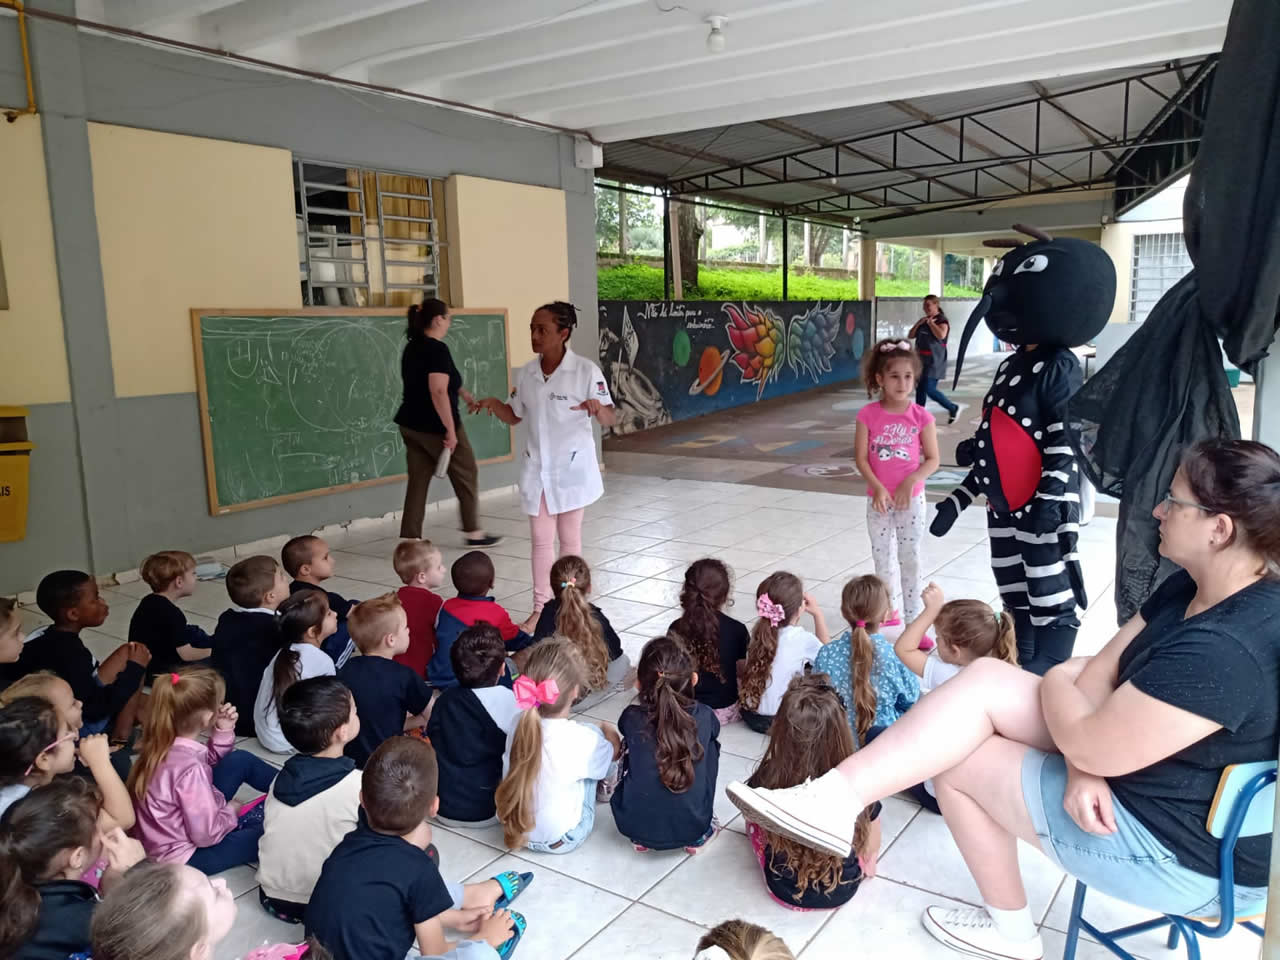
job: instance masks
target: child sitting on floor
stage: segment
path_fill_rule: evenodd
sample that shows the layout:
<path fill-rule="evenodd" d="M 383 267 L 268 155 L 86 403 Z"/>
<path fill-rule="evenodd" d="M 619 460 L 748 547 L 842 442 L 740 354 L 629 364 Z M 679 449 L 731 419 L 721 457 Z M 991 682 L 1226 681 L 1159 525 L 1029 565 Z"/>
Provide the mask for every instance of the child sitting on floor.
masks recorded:
<path fill-rule="evenodd" d="M 436 648 L 428 666 L 427 678 L 433 688 L 441 690 L 458 685 L 450 662 L 450 649 L 463 630 L 482 622 L 498 627 L 508 653 L 524 649 L 535 641 L 512 621 L 508 612 L 489 595 L 495 581 L 495 570 L 491 559 L 481 551 L 471 551 L 458 559 L 451 567 L 451 577 L 458 596 L 444 601 L 436 623 Z"/>
<path fill-rule="evenodd" d="M 443 584 L 446 576 L 441 550 L 428 540 L 406 540 L 398 544 L 393 555 L 393 567 L 404 585 L 397 593 L 408 618 L 410 641 L 409 650 L 393 659 L 409 667 L 420 677 L 426 678 L 428 664 L 436 649 L 436 622 L 444 599 L 436 592 Z"/>
<path fill-rule="evenodd" d="M 323 592 L 308 590 L 291 594 L 281 605 L 277 613 L 280 649 L 263 672 L 254 708 L 255 727 L 258 739 L 267 750 L 287 755 L 294 750 L 281 731 L 278 709 L 283 694 L 297 681 L 311 677 L 335 675 L 334 662 L 322 651 L 322 644 L 337 630 L 337 614 L 330 608 Z"/>
<path fill-rule="evenodd" d="M 577 646 L 587 668 L 584 687 L 574 709 L 580 711 L 608 697 L 624 680 L 630 667 L 630 661 L 623 652 L 620 639 L 601 610 L 589 601 L 591 590 L 591 572 L 585 561 L 580 556 L 566 555 L 555 561 L 550 571 L 552 598 L 542 609 L 534 633 L 534 640 L 542 640 L 554 634 L 568 638 Z"/>
<path fill-rule="evenodd" d="M 724 921 L 703 935 L 698 942 L 693 960 L 794 960 L 794 956 L 783 940 L 767 929 L 740 919 Z"/>
<path fill-rule="evenodd" d="M 488 943 L 502 960 L 508 959 L 525 930 L 525 918 L 507 909 L 533 880 L 533 874 L 507 871 L 487 881 L 471 884 L 447 883 L 426 851 L 433 831 L 428 821 L 437 811 L 437 770 L 432 746 L 412 737 L 396 737 L 382 744 L 370 758 L 362 774 L 361 799 L 364 814 L 357 828 L 344 837 L 326 860 L 305 914 L 306 931 L 331 951 L 336 960 L 403 960 L 414 946 L 421 955 L 436 956 L 453 948 L 445 939 L 445 927 L 467 932 Z"/>
<path fill-rule="evenodd" d="M 56 776 L 71 772 L 75 762 L 77 732 L 67 725 L 51 702 L 42 697 L 28 696 L 6 703 L 0 710 L 0 816 L 11 805 L 27 795 L 33 789 L 48 783 Z"/>
<path fill-rule="evenodd" d="M 323 581 L 334 577 L 334 562 L 327 542 L 313 534 L 291 538 L 282 549 L 282 564 L 287 574 L 295 579 L 289 586 L 291 596 L 301 591 L 323 593 L 337 617 L 337 629 L 324 642 L 322 649 L 333 661 L 336 668 L 341 668 L 354 652 L 355 646 L 348 635 L 347 622 L 351 610 L 357 603 L 324 588 Z"/>
<path fill-rule="evenodd" d="M 530 656 L 525 673 L 515 681 L 516 704 L 523 712 L 508 741 L 507 772 L 496 794 L 497 817 L 503 823 L 506 846 L 515 851 L 527 845 L 532 851 L 557 854 L 569 853 L 586 841 L 594 825 L 598 791 L 608 795 L 616 783 L 616 764 L 621 752 L 621 736 L 612 724 L 589 725 L 570 718 L 571 707 L 582 686 L 585 667 L 577 647 L 567 639 L 556 637 L 538 643 Z"/>
<path fill-rule="evenodd" d="M 721 725 L 740 721 L 738 668 L 741 661 L 744 665 L 751 636 L 741 622 L 724 614 L 722 609 L 729 599 L 731 580 L 728 567 L 719 559 L 705 558 L 696 561 L 687 569 L 680 595 L 681 617 L 670 625 L 669 631 L 680 637 L 693 659 L 698 681 L 694 694 L 695 698 L 713 709 Z"/>
<path fill-rule="evenodd" d="M 346 745 L 344 753 L 362 767 L 376 748 L 387 739 L 425 726 L 432 695 L 430 687 L 408 667 L 394 661 L 394 657 L 409 648 L 407 617 L 395 593 L 389 593 L 363 602 L 354 609 L 348 625 L 362 655 L 351 659 L 339 672 L 339 678 L 351 690 L 360 719 L 358 736 Z"/>
<path fill-rule="evenodd" d="M 276 621 L 276 611 L 289 594 L 288 582 L 280 565 L 270 556 L 251 556 L 234 564 L 227 573 L 225 585 L 234 608 L 226 611 L 220 616 L 214 632 L 211 663 L 224 679 L 226 701 L 235 708 L 237 716 L 235 734 L 239 736 L 255 736 L 254 707 L 264 671 L 279 648 L 279 634 Z"/>
<path fill-rule="evenodd" d="M 175 551 L 159 551 L 147 557 L 141 565 L 140 576 L 153 591 L 140 601 L 131 618 L 129 628 L 129 641 L 145 645 L 153 656 L 146 672 L 149 683 L 157 673 L 169 673 L 186 663 L 207 660 L 213 640 L 200 626 L 188 624 L 185 614 L 176 604 L 177 600 L 192 596 L 197 583 L 195 558 L 190 553 Z"/>
<path fill-rule="evenodd" d="M 37 589 L 37 605 L 54 623 L 25 644 L 16 667 L 17 677 L 41 670 L 51 671 L 66 680 L 83 706 L 84 734 L 109 732 L 113 740 L 123 742 L 130 737 L 140 704 L 141 688 L 151 655 L 145 646 L 129 642 L 118 648 L 100 666 L 80 638 L 80 630 L 103 625 L 110 610 L 92 576 L 81 571 L 61 570 L 43 577 Z"/>
<path fill-rule="evenodd" d="M 134 798 L 137 822 L 134 830 L 151 860 L 186 863 L 210 875 L 257 860 L 262 827 L 262 804 L 241 805 L 232 798 L 246 782 L 261 793 L 270 788 L 276 769 L 248 751 L 235 750 L 236 707 L 223 701 L 224 687 L 221 677 L 211 668 L 187 667 L 159 678 L 152 688 L 149 720 L 143 735 L 140 752 L 127 784 Z M 208 732 L 207 744 L 195 739 Z"/>
<path fill-rule="evenodd" d="M 855 746 L 848 721 L 838 695 L 825 675 L 816 673 L 796 677 L 790 682 L 772 726 L 770 739 L 760 766 L 748 782 L 753 786 L 772 788 L 791 787 L 825 774 L 854 751 Z M 846 903 L 854 896 L 863 878 L 874 876 L 881 840 L 879 802 L 858 815 L 853 849 L 843 858 L 803 846 L 785 837 L 767 832 L 754 823 L 748 824 L 748 835 L 761 867 L 768 893 L 779 904 L 794 909 L 833 909 Z"/>
<path fill-rule="evenodd" d="M 638 702 L 625 707 L 618 722 L 625 746 L 618 785 L 610 802 L 618 831 L 629 839 L 638 851 L 682 849 L 696 855 L 720 828 L 713 815 L 720 750 L 718 738 L 720 724 L 711 708 L 694 700 L 695 685 L 700 681 L 688 653 L 678 639 L 668 636 L 651 640 L 642 651 L 638 667 Z"/>
<path fill-rule="evenodd" d="M 359 732 L 360 722 L 352 696 L 344 684 L 333 676 L 319 676 L 292 683 L 280 702 L 279 725 L 290 746 L 298 752 L 287 760 L 271 787 L 264 805 L 264 832 L 259 844 L 259 899 L 266 912 L 288 923 L 301 923 L 310 897 L 326 858 L 346 834 L 357 826 L 361 777 L 353 760 L 343 755 L 344 748 Z"/>
<path fill-rule="evenodd" d="M 474 827 L 496 823 L 495 793 L 503 777 L 503 761 L 508 737 L 520 715 L 512 689 L 498 683 L 506 668 L 506 651 L 499 630 L 490 624 L 480 624 L 463 631 L 451 649 L 452 669 L 460 684 L 443 692 L 433 705 L 426 732 L 435 750 L 440 773 L 439 820 L 446 825 Z"/>
<path fill-rule="evenodd" d="M 767 733 L 789 683 L 793 677 L 803 672 L 830 639 L 822 610 L 816 601 L 805 592 L 801 580 L 789 572 L 779 571 L 762 581 L 757 589 L 757 612 L 759 617 L 753 629 L 744 672 L 739 691 L 742 719 L 751 730 L 760 733 Z M 812 633 L 797 625 L 802 613 L 809 613 L 815 626 Z"/>

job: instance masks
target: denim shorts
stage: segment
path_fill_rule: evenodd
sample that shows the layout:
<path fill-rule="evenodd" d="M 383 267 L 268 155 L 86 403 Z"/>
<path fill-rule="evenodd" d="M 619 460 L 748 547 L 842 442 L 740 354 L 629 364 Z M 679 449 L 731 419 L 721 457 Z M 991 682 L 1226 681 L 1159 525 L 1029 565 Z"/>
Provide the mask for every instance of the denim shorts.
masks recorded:
<path fill-rule="evenodd" d="M 527 846 L 530 851 L 552 854 L 565 854 L 577 849 L 589 836 L 594 826 L 596 801 L 597 781 L 587 779 L 583 781 L 584 795 L 583 813 L 579 823 L 559 839 L 548 843 L 529 841 Z"/>
<path fill-rule="evenodd" d="M 1107 835 L 1084 832 L 1063 808 L 1067 777 L 1064 757 L 1028 748 L 1023 760 L 1021 772 L 1023 796 L 1042 849 L 1068 873 L 1098 891 L 1127 903 L 1162 913 L 1212 920 L 1220 915 L 1219 881 L 1180 865 L 1172 852 L 1112 796 L 1116 833 Z M 1265 908 L 1267 887 L 1235 887 L 1236 916 L 1246 917 L 1260 914 Z"/>

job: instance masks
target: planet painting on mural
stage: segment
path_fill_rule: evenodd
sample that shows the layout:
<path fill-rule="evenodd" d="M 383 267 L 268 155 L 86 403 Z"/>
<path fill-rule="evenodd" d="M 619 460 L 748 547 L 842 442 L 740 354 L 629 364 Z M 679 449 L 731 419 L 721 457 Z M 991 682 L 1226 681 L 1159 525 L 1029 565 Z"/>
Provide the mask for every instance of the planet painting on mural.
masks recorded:
<path fill-rule="evenodd" d="M 677 331 L 673 337 L 672 350 L 673 360 L 678 367 L 684 367 L 689 361 L 691 354 L 691 343 L 689 335 L 683 328 Z"/>
<path fill-rule="evenodd" d="M 720 388 L 723 380 L 723 370 L 729 359 L 731 354 L 729 350 L 722 351 L 716 347 L 708 346 L 703 351 L 699 359 L 697 380 L 689 387 L 689 395 L 705 394 L 709 396 L 715 395 Z"/>
<path fill-rule="evenodd" d="M 866 344 L 864 332 L 860 327 L 852 331 L 851 344 L 851 352 L 854 360 L 859 361 L 865 351 Z M 850 315 L 850 322 L 852 322 L 852 315 Z"/>

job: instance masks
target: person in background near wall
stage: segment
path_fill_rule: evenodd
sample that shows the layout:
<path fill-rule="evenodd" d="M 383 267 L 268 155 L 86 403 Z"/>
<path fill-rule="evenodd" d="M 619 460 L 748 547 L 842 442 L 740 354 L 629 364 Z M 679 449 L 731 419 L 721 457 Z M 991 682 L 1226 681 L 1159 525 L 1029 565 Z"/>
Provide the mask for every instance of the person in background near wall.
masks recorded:
<path fill-rule="evenodd" d="M 520 369 L 509 403 L 493 397 L 468 404 L 473 413 L 483 408 L 510 426 L 527 419 L 529 428 L 519 481 L 523 509 L 531 518 L 534 609 L 525 626 L 530 629 L 551 596 L 550 571 L 557 554 L 552 543 L 559 536 L 559 555 L 581 555 L 581 532 L 585 507 L 602 497 L 603 487 L 591 419 L 607 427 L 615 424 L 615 413 L 609 389 L 598 365 L 572 351 L 567 343 L 579 319 L 571 303 L 556 301 L 536 309 L 530 325 L 532 350 L 537 356 Z"/>
<path fill-rule="evenodd" d="M 479 525 L 476 460 L 459 415 L 459 396 L 471 407 L 475 398 L 462 386 L 463 380 L 444 341 L 451 325 L 449 307 L 439 299 L 427 299 L 408 308 L 407 341 L 402 356 L 403 400 L 394 419 L 407 447 L 408 478 L 400 537 L 420 540 L 430 480 L 446 450 L 451 452 L 447 473 L 457 498 L 468 547 L 493 546 L 501 539 L 487 534 Z"/>
<path fill-rule="evenodd" d="M 922 359 L 923 371 L 917 386 L 916 403 L 922 407 L 927 406 L 927 399 L 932 399 L 949 412 L 949 423 L 954 423 L 959 410 L 958 405 L 949 400 L 938 387 L 939 380 L 945 380 L 947 373 L 947 341 L 950 329 L 948 318 L 941 309 L 939 298 L 931 294 L 923 299 L 924 316 L 918 320 L 908 335 L 914 340 L 917 352 Z"/>

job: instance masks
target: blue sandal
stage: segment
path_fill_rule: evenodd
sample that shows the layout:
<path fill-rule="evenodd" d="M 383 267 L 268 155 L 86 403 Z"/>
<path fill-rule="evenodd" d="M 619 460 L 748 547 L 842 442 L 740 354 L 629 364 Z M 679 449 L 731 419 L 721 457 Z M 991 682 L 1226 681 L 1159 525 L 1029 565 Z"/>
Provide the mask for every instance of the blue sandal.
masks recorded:
<path fill-rule="evenodd" d="M 527 925 L 524 915 L 510 910 L 509 914 L 514 925 L 514 931 L 511 937 L 496 949 L 500 960 L 507 960 L 513 953 L 524 933 Z"/>
<path fill-rule="evenodd" d="M 501 886 L 502 895 L 494 904 L 494 910 L 508 909 L 513 902 L 524 892 L 532 882 L 534 877 L 533 873 L 519 873 L 515 871 L 506 871 L 492 878 Z"/>

